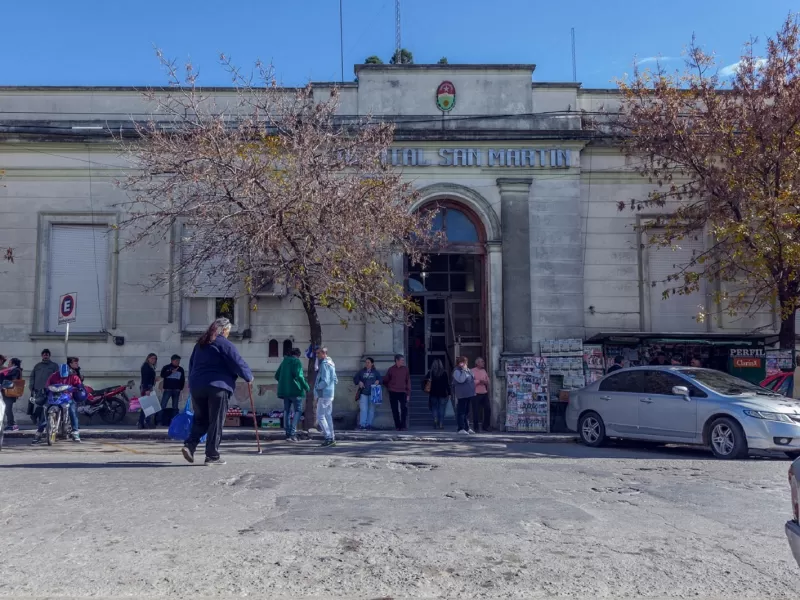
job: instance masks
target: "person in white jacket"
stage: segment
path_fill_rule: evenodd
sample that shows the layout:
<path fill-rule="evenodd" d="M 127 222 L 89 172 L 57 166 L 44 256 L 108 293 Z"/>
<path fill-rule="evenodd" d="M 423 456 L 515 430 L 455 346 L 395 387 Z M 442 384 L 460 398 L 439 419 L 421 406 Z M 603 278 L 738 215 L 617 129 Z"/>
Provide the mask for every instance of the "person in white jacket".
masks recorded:
<path fill-rule="evenodd" d="M 320 445 L 327 447 L 336 446 L 332 415 L 332 407 L 335 394 L 335 387 L 338 382 L 334 361 L 328 356 L 328 349 L 323 347 L 317 350 L 316 354 L 319 361 L 319 369 L 316 376 L 314 387 L 314 394 L 317 399 L 317 420 L 325 437 L 324 442 Z"/>

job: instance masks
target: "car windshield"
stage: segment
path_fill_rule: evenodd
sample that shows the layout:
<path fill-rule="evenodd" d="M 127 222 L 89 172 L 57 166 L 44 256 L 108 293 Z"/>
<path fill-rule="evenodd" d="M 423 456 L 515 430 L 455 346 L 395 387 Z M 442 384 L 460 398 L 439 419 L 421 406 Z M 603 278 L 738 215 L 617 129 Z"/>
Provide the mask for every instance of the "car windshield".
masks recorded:
<path fill-rule="evenodd" d="M 703 385 L 723 395 L 736 395 L 746 393 L 750 393 L 773 397 L 779 395 L 747 381 L 723 372 L 709 369 L 680 369 L 679 373 L 694 380 Z"/>

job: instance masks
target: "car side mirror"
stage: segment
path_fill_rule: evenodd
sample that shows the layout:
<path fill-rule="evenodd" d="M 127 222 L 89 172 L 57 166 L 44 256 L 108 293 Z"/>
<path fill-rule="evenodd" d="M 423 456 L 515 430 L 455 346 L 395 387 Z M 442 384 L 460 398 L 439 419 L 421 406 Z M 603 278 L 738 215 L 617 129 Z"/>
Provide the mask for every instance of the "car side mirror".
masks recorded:
<path fill-rule="evenodd" d="M 672 389 L 672 394 L 678 396 L 689 397 L 690 393 L 688 387 L 684 386 L 674 386 Z"/>

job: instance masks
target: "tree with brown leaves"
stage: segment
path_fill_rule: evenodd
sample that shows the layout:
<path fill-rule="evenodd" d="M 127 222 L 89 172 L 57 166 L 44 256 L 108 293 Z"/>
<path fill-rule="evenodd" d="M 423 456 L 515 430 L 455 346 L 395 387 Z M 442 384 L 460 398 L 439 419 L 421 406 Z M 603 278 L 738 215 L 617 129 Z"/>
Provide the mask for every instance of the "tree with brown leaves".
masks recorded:
<path fill-rule="evenodd" d="M 174 227 L 182 227 L 180 243 L 192 251 L 173 253 L 178 263 L 165 272 L 154 274 L 154 287 L 172 281 L 187 289 L 211 284 L 226 288 L 230 297 L 247 296 L 250 307 L 255 309 L 260 291 L 278 285 L 301 303 L 307 316 L 311 345 L 320 346 L 323 340 L 320 310 L 335 311 L 345 326 L 352 316 L 384 322 L 403 322 L 417 310 L 387 261 L 392 252 L 407 255 L 412 263 L 420 263 L 434 236 L 430 233 L 432 214 L 411 211 L 416 196 L 409 184 L 383 159 L 393 140 L 393 125 L 366 119 L 344 122 L 336 117 L 338 90 L 285 89 L 276 85 L 271 69 L 257 64 L 257 84 L 242 75 L 223 55 L 222 62 L 237 86 L 228 97 L 199 89 L 195 72 L 190 64 L 181 79 L 176 66 L 158 54 L 171 79 L 168 90 L 147 92 L 160 117 L 138 125 L 139 139 L 124 146 L 135 167 L 123 183 L 131 198 L 120 226 L 129 231 L 129 246 L 169 238 Z M 313 415 L 309 399 L 305 415 Z"/>
<path fill-rule="evenodd" d="M 688 50 L 686 71 L 671 75 L 659 64 L 654 71 L 635 70 L 631 81 L 618 84 L 622 94 L 620 111 L 612 120 L 614 132 L 622 138 L 624 152 L 639 159 L 637 171 L 657 186 L 646 198 L 636 198 L 619 206 L 639 211 L 652 207 L 665 214 L 644 226 L 649 244 L 673 248 L 689 237 L 708 236 L 713 242 L 687 264 L 676 265 L 667 294 L 688 294 L 698 290 L 702 279 L 718 283 L 714 301 L 731 314 L 751 314 L 777 306 L 780 312 L 780 347 L 795 347 L 795 314 L 800 303 L 800 77 L 800 23 L 797 15 L 790 15 L 775 36 L 767 40 L 765 57 L 757 56 L 754 39 L 749 43 L 730 81 L 716 69 L 714 57 L 693 44 Z"/>

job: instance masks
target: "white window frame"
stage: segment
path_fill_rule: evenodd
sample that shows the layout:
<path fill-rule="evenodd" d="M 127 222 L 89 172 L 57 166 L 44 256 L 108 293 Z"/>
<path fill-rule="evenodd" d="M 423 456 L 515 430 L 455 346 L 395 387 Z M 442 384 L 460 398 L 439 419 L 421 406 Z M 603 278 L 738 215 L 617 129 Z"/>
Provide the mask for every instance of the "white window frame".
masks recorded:
<path fill-rule="evenodd" d="M 194 296 L 187 296 L 181 295 L 181 328 L 183 333 L 192 334 L 201 333 L 205 331 L 208 327 L 216 318 L 216 297 Z M 206 309 L 207 319 L 205 325 L 196 325 L 188 323 L 189 313 L 189 300 L 204 300 L 208 303 Z M 241 299 L 234 299 L 234 322 L 231 329 L 234 333 L 239 331 L 242 316 L 241 303 Z"/>
<path fill-rule="evenodd" d="M 107 228 L 109 237 L 108 285 L 105 312 L 108 316 L 106 327 L 108 331 L 100 332 L 75 333 L 70 335 L 71 339 L 86 341 L 106 341 L 109 335 L 117 326 L 118 258 L 119 253 L 118 238 L 118 224 L 119 216 L 117 212 L 40 212 L 38 220 L 33 329 L 30 339 L 63 339 L 63 333 L 47 332 L 48 284 L 48 276 L 50 264 L 50 253 L 53 225 L 103 226 Z"/>

